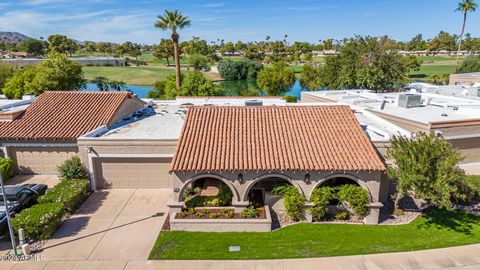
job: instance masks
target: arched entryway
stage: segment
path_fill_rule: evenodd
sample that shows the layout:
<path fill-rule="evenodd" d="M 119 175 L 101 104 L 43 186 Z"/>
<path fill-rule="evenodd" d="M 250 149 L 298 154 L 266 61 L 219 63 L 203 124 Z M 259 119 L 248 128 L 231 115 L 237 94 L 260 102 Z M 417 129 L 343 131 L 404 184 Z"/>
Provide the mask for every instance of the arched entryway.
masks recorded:
<path fill-rule="evenodd" d="M 288 177 L 282 174 L 266 174 L 258 177 L 248 185 L 243 195 L 243 200 L 252 203 L 260 205 L 269 205 L 271 208 L 279 199 L 279 197 L 273 194 L 273 190 L 276 186 L 281 185 L 290 185 L 295 186 L 303 195 L 303 192 L 297 183 Z"/>
<path fill-rule="evenodd" d="M 185 182 L 180 191 L 178 201 L 180 202 L 185 201 L 186 197 L 196 196 L 209 197 L 216 197 L 221 196 L 226 193 L 230 193 L 230 197 L 229 204 L 235 203 L 239 201 L 238 193 L 232 184 L 227 180 L 217 175 L 207 174 L 203 174 L 194 177 Z"/>
<path fill-rule="evenodd" d="M 370 191 L 363 181 L 359 179 L 352 175 L 346 174 L 335 174 L 327 177 L 323 179 L 318 182 L 317 183 L 312 191 L 319 187 L 323 186 L 338 187 L 336 186 L 346 185 L 350 184 L 362 187 L 363 189 L 367 191 L 369 197 L 369 201 L 372 202 L 372 197 Z M 311 192 L 309 197 L 310 198 L 311 196 Z"/>

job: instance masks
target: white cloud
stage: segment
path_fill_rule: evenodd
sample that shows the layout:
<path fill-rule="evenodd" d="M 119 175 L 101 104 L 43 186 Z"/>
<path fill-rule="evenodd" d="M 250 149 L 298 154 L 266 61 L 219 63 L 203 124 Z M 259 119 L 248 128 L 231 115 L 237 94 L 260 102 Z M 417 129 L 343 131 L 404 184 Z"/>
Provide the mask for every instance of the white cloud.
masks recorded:
<path fill-rule="evenodd" d="M 202 5 L 203 7 L 208 8 L 216 8 L 223 7 L 224 5 L 224 3 L 210 3 Z"/>

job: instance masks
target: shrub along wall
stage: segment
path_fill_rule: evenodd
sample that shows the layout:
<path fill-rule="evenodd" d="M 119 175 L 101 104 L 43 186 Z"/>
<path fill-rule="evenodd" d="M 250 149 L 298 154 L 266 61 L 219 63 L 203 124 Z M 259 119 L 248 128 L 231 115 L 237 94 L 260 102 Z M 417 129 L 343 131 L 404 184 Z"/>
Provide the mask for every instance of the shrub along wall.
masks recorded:
<path fill-rule="evenodd" d="M 14 165 L 13 160 L 9 158 L 0 158 L 0 172 L 2 175 L 4 180 L 6 180 L 14 175 L 14 168 L 13 170 Z"/>
<path fill-rule="evenodd" d="M 311 197 L 311 201 L 315 205 L 309 210 L 315 220 L 320 220 L 324 218 L 327 212 L 327 207 L 331 202 L 333 200 L 337 200 L 340 204 L 343 212 L 346 210 L 361 217 L 368 215 L 368 195 L 367 191 L 360 187 L 355 185 L 342 185 L 337 187 L 319 187 L 314 190 Z"/>
<path fill-rule="evenodd" d="M 47 191 L 45 195 L 41 196 L 38 200 L 39 203 L 62 203 L 65 211 L 69 213 L 73 213 L 85 200 L 87 198 L 89 181 L 88 180 L 72 179 L 67 180 L 63 180 L 53 188 Z"/>
<path fill-rule="evenodd" d="M 23 227 L 27 240 L 41 240 L 50 237 L 59 225 L 65 213 L 69 214 L 75 212 L 86 199 L 88 195 L 89 180 L 69 179 L 67 180 L 63 180 L 53 188 L 48 190 L 46 194 L 38 198 L 38 204 L 28 209 L 22 210 L 13 220 L 14 227 L 16 231 Z"/>
<path fill-rule="evenodd" d="M 23 210 L 12 220 L 14 228 L 17 232 L 20 228 L 24 229 L 25 235 L 27 239 L 32 240 L 40 240 L 45 239 L 51 236 L 56 229 L 60 225 L 63 215 L 63 205 L 60 203 L 47 203 L 45 204 L 39 204 L 35 205 L 28 209 Z"/>

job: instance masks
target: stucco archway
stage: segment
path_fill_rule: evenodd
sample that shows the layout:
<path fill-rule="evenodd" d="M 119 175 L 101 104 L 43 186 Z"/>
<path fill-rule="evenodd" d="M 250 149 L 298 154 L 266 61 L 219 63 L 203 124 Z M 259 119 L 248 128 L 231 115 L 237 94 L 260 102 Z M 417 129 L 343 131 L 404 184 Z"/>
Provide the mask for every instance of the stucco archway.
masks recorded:
<path fill-rule="evenodd" d="M 212 178 L 218 180 L 222 182 L 228 186 L 231 191 L 233 195 L 232 202 L 232 204 L 235 203 L 239 202 L 239 198 L 238 193 L 235 187 L 226 179 L 218 175 L 212 174 L 198 174 L 200 175 L 196 175 L 185 182 L 179 192 L 178 201 L 183 203 L 184 199 L 183 194 L 186 188 L 191 184 L 198 180 L 206 178 Z"/>
<path fill-rule="evenodd" d="M 244 192 L 242 196 L 242 201 L 246 201 L 248 200 L 248 196 L 250 191 L 255 184 L 265 179 L 272 178 L 280 178 L 288 182 L 298 189 L 301 194 L 305 194 L 304 193 L 301 187 L 293 180 L 289 177 L 283 174 L 278 173 L 274 173 L 272 174 L 265 174 L 260 176 L 256 178 L 251 182 L 249 183 Z"/>
<path fill-rule="evenodd" d="M 308 199 L 310 200 L 312 194 L 315 189 L 321 186 L 330 180 L 336 178 L 345 178 L 349 179 L 353 181 L 365 190 L 366 190 L 368 194 L 369 202 L 373 202 L 372 196 L 370 191 L 364 181 L 353 175 L 347 174 L 333 174 L 324 178 L 317 182 L 312 190 L 309 195 Z"/>

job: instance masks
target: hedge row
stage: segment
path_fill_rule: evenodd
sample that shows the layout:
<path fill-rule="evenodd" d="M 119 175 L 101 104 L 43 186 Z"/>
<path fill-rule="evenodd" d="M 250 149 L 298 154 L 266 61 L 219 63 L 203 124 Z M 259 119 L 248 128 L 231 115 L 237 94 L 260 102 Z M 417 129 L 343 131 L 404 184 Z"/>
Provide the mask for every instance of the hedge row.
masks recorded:
<path fill-rule="evenodd" d="M 51 203 L 62 203 L 65 211 L 69 213 L 73 213 L 86 199 L 88 194 L 88 187 L 89 183 L 88 180 L 72 179 L 67 180 L 63 180 L 53 188 L 47 191 L 47 193 L 39 198 L 38 202 L 42 204 Z"/>
<path fill-rule="evenodd" d="M 86 200 L 88 193 L 88 180 L 69 179 L 63 180 L 53 188 L 48 190 L 46 194 L 38 198 L 39 205 L 37 204 L 28 209 L 23 210 L 13 219 L 13 223 L 15 230 L 24 229 L 26 238 L 30 240 L 38 240 L 45 239 L 51 236 L 56 229 L 60 224 L 64 213 L 72 213 Z"/>
<path fill-rule="evenodd" d="M 63 205 L 60 203 L 49 203 L 47 204 L 37 204 L 27 209 L 23 210 L 12 220 L 14 228 L 18 231 L 20 228 L 24 229 L 25 235 L 27 239 L 36 240 L 45 239 L 51 236 L 60 224 L 64 213 L 63 209 Z"/>

